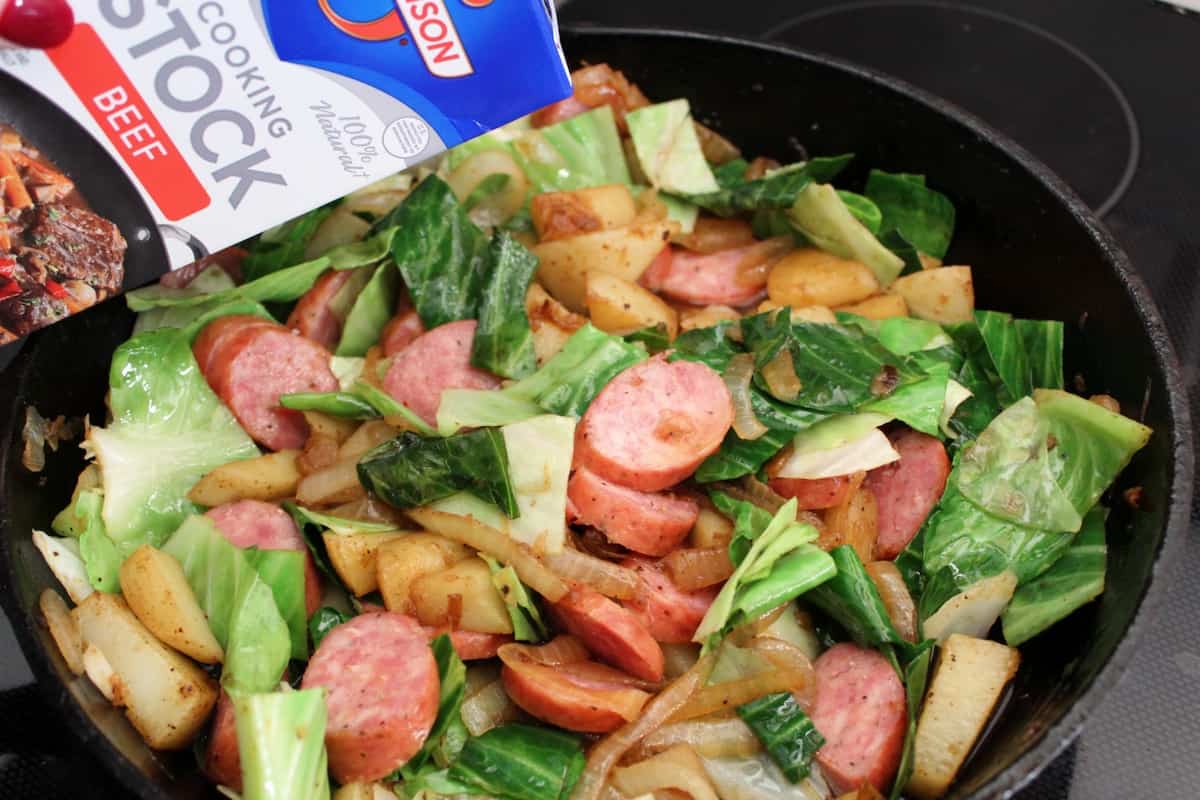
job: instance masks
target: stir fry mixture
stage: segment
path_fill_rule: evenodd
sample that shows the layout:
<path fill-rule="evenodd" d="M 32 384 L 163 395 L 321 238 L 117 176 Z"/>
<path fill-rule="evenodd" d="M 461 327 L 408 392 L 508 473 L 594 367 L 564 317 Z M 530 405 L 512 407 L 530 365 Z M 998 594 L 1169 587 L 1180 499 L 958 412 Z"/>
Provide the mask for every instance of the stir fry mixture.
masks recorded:
<path fill-rule="evenodd" d="M 695 800 L 939 797 L 948 789 L 1019 668 L 1019 647 L 1101 594 L 1105 577 L 1105 491 L 1151 434 L 1109 398 L 1063 391 L 1062 324 L 975 309 L 970 266 L 943 265 L 955 226 L 952 202 L 917 174 L 871 171 L 855 192 L 831 186 L 851 155 L 746 162 L 733 144 L 693 119 L 686 99 L 652 104 L 620 72 L 599 64 L 576 72 L 576 96 L 452 151 L 439 164 L 395 177 L 266 233 L 245 247 L 128 296 L 137 329 L 112 357 L 108 420 L 87 430 L 89 464 L 69 505 L 35 541 L 75 605 L 47 590 L 41 609 L 67 664 L 110 698 L 154 749 L 194 748 L 213 783 L 249 798 L 441 796 L 544 800 L 690 796 Z"/>
<path fill-rule="evenodd" d="M 119 291 L 124 276 L 123 260 L 127 244 L 114 223 L 92 212 L 72 181 L 15 130 L 0 123 L 0 345 L 9 343 L 36 329 L 84 309 Z"/>

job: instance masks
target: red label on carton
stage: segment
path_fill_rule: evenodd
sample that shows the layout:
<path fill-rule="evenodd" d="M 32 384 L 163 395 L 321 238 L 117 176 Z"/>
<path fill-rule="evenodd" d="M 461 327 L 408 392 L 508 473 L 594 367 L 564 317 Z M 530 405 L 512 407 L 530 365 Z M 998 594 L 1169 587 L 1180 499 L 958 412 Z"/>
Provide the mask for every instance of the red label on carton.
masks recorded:
<path fill-rule="evenodd" d="M 209 206 L 210 197 L 129 78 L 115 60 L 92 26 L 79 23 L 65 44 L 47 51 L 50 60 L 81 101 L 122 160 L 134 174 L 167 220 L 178 221 Z"/>

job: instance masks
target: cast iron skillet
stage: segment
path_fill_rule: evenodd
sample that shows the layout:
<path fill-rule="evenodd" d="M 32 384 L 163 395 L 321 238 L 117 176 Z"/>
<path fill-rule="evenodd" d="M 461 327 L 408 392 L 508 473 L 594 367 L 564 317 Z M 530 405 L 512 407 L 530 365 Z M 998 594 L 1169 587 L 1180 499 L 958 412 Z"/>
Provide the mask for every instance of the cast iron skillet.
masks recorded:
<path fill-rule="evenodd" d="M 1114 241 L 1070 190 L 1020 148 L 957 109 L 881 75 L 825 57 L 722 38 L 677 33 L 577 28 L 564 33 L 564 48 L 575 61 L 611 62 L 637 81 L 651 98 L 689 97 L 700 118 L 728 135 L 748 153 L 795 161 L 798 143 L 814 154 L 858 153 L 854 168 L 839 183 L 852 188 L 869 167 L 926 173 L 930 184 L 949 194 L 958 209 L 958 225 L 949 263 L 973 264 L 979 305 L 1025 316 L 1068 320 L 1067 374 L 1085 383 L 1087 392 L 1109 392 L 1154 429 L 1155 435 L 1118 482 L 1118 488 L 1144 486 L 1144 507 L 1136 514 L 1117 501 L 1109 523 L 1109 587 L 1103 597 L 1025 648 L 1012 701 L 963 773 L 953 797 L 1002 797 L 1025 783 L 1069 742 L 1124 669 L 1164 590 L 1162 576 L 1185 536 L 1191 489 L 1190 428 L 1175 355 L 1149 295 Z M 0 465 L 0 594 L 33 670 L 64 721 L 125 785 L 145 798 L 207 797 L 212 790 L 198 775 L 191 754 L 154 755 L 87 682 L 71 676 L 35 616 L 36 596 L 54 581 L 29 541 L 30 528 L 44 528 L 65 503 L 82 460 L 72 452 L 53 457 L 43 476 L 32 476 L 20 467 L 20 431 L 24 406 L 31 402 L 46 415 L 64 413 L 102 419 L 108 357 L 129 332 L 133 318 L 114 301 L 39 333 L 3 382 L 0 411 L 5 428 Z"/>

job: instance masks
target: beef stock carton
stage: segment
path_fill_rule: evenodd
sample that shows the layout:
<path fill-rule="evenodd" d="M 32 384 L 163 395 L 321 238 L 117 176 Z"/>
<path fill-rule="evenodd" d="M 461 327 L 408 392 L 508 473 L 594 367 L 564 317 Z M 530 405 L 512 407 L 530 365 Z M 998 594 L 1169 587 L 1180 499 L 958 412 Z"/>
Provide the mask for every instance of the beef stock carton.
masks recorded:
<path fill-rule="evenodd" d="M 48 51 L 0 50 L 0 200 L 0 344 L 222 249 L 571 94 L 550 0 L 95 0 L 74 3 L 77 24 L 67 42 Z"/>

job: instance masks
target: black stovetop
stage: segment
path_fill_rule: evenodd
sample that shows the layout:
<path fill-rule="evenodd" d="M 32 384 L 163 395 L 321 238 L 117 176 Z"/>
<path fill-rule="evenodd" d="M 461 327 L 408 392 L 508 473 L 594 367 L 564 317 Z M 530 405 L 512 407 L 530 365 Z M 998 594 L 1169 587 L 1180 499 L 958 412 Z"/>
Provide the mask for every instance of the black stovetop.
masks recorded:
<path fill-rule="evenodd" d="M 780 42 L 827 53 L 880 69 L 956 102 L 1013 137 L 1065 178 L 1104 218 L 1147 281 L 1165 317 L 1183 363 L 1195 417 L 1200 396 L 1200 90 L 1200 16 L 1181 14 L 1153 0 L 999 0 L 982 5 L 914 0 L 746 0 L 740 3 L 723 0 L 567 0 L 561 11 L 562 21 L 696 29 Z M 1019 796 L 1020 800 L 1167 800 L 1200 795 L 1200 511 L 1193 512 L 1192 535 L 1164 606 L 1124 679 L 1096 711 L 1077 741 Z M 44 704 L 5 620 L 0 620 L 0 798 L 119 797 L 121 792 Z"/>

